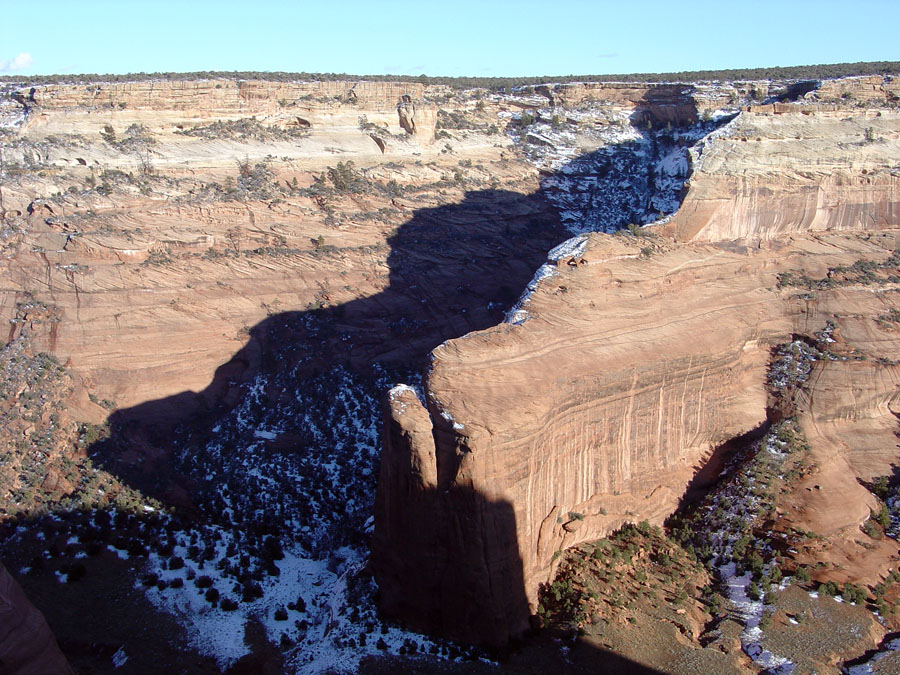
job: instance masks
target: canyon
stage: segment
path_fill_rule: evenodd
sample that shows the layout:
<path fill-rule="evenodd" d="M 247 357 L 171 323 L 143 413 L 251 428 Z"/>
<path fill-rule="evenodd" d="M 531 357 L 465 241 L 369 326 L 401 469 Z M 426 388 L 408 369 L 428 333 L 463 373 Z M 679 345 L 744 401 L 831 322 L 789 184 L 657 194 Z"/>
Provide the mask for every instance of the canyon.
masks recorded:
<path fill-rule="evenodd" d="M 833 537 L 843 581 L 871 581 L 875 557 L 854 535 L 877 505 L 863 483 L 892 472 L 896 457 L 898 383 L 896 332 L 882 317 L 897 311 L 895 274 L 875 283 L 851 280 L 805 294 L 779 282 L 789 275 L 818 278 L 862 262 L 894 269 L 898 218 L 897 113 L 878 110 L 854 118 L 847 110 L 779 109 L 752 109 L 692 150 L 689 186 L 680 210 L 666 223 L 636 237 L 586 236 L 554 260 L 513 321 L 445 343 L 434 351 L 423 402 L 406 391 L 390 397 L 376 525 L 375 562 L 383 558 L 380 585 L 388 597 L 417 598 L 418 609 L 396 606 L 397 615 L 413 615 L 423 629 L 454 631 L 467 641 L 487 636 L 500 642 L 525 631 L 538 606 L 538 587 L 552 578 L 560 551 L 610 534 L 625 523 L 645 520 L 660 525 L 677 507 L 689 483 L 718 447 L 768 424 L 774 417 L 768 367 L 776 346 L 828 329 L 834 332 L 841 356 L 814 365 L 814 378 L 791 409 L 809 438 L 816 470 L 794 489 L 804 492 L 780 515 L 794 527 Z M 501 617 L 489 628 L 464 616 L 452 601 L 465 588 L 467 606 L 484 605 L 479 617 Z M 526 601 L 511 607 L 507 585 L 521 569 Z M 428 532 L 429 524 L 459 521 L 462 509 L 466 525 L 440 535 Z M 422 556 L 394 552 L 408 540 Z M 885 570 L 896 550 L 880 548 Z M 508 505 L 502 517 L 492 505 Z"/>
<path fill-rule="evenodd" d="M 751 443 L 786 418 L 795 421 L 809 443 L 808 471 L 780 495 L 772 527 L 786 533 L 815 532 L 815 547 L 793 543 L 797 565 L 828 561 L 815 580 L 877 585 L 898 559 L 891 539 L 861 540 L 860 529 L 882 504 L 866 485 L 894 471 L 898 412 L 897 315 L 900 122 L 897 81 L 881 76 L 812 83 L 780 82 L 640 85 L 617 83 L 550 84 L 500 92 L 409 82 L 326 81 L 291 83 L 226 79 L 8 86 L 0 110 L 2 139 L 0 315 L 9 322 L 2 412 L 14 431 L 4 448 L 2 512 L 10 567 L 30 594 L 61 580 L 59 605 L 82 600 L 78 588 L 107 572 L 120 582 L 140 574 L 147 598 L 129 595 L 135 616 L 189 615 L 143 647 L 126 625 L 72 628 L 59 607 L 41 606 L 68 657 L 97 672 L 109 669 L 119 649 L 136 659 L 166 641 L 160 660 L 212 659 L 218 668 L 253 663 L 310 672 L 358 667 L 360 659 L 418 652 L 462 654 L 448 639 L 503 648 L 535 626 L 541 598 L 570 550 L 609 536 L 628 523 L 664 524 L 698 489 L 711 490 L 734 442 Z M 805 379 L 786 388 L 772 372 L 781 349 L 796 342 L 817 350 Z M 846 659 L 873 648 L 887 628 L 872 628 L 872 639 Z M 734 662 L 753 670 L 738 644 Z"/>

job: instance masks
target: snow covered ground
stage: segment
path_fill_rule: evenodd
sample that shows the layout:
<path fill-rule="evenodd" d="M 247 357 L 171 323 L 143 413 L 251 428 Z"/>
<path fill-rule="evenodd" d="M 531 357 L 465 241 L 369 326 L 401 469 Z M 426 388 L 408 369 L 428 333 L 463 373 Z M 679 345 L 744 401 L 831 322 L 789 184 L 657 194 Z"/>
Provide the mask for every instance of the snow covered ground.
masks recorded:
<path fill-rule="evenodd" d="M 48 513 L 38 527 L 17 527 L 5 541 L 27 540 L 44 552 L 18 570 L 28 575 L 34 566 L 49 566 L 59 584 L 76 583 L 93 565 L 91 558 L 113 556 L 134 567 L 135 585 L 153 605 L 179 619 L 188 643 L 200 653 L 214 658 L 223 670 L 252 650 L 246 637 L 261 634 L 283 651 L 289 670 L 305 673 L 354 672 L 365 655 L 425 653 L 445 659 L 479 658 L 479 651 L 423 636 L 379 620 L 376 609 L 376 587 L 367 567 L 380 444 L 381 398 L 400 379 L 410 382 L 412 391 L 421 392 L 421 377 L 411 372 L 388 372 L 376 365 L 363 374 L 338 366 L 312 376 L 290 368 L 259 376 L 245 385 L 241 403 L 213 423 L 178 442 L 179 470 L 195 483 L 192 498 L 196 510 L 188 515 L 147 504 L 78 513 Z M 128 668 L 128 643 L 113 656 L 112 666 Z"/>
<path fill-rule="evenodd" d="M 558 274 L 556 262 L 568 257 L 580 257 L 584 253 L 588 238 L 583 234 L 579 234 L 551 249 L 547 257 L 548 262 L 542 265 L 537 271 L 522 295 L 516 303 L 505 315 L 504 322 L 517 325 L 522 323 L 527 319 L 528 315 L 526 307 L 533 294 L 537 289 L 542 281 Z"/>
<path fill-rule="evenodd" d="M 724 588 L 734 615 L 744 626 L 741 636 L 742 647 L 745 653 L 767 672 L 780 674 L 793 672 L 795 665 L 789 659 L 773 653 L 764 646 L 765 638 L 762 623 L 764 615 L 774 610 L 766 604 L 766 594 L 775 589 L 769 586 L 777 579 L 782 590 L 787 580 L 781 578 L 770 541 L 753 535 L 753 526 L 765 508 L 766 476 L 786 458 L 791 451 L 788 443 L 779 436 L 780 425 L 776 425 L 761 439 L 753 443 L 745 452 L 733 458 L 721 475 L 722 482 L 703 506 L 703 520 L 709 527 L 698 535 L 704 540 L 701 548 L 708 552 L 710 565 Z M 792 424 L 789 420 L 780 424 Z"/>
<path fill-rule="evenodd" d="M 579 112 L 567 111 L 563 119 L 551 108 L 513 114 L 514 122 L 507 128 L 525 154 L 545 175 L 541 181 L 542 190 L 559 211 L 563 225 L 574 234 L 592 231 L 611 232 L 631 224 L 644 225 L 669 217 L 681 206 L 685 182 L 690 175 L 695 158 L 701 157 L 706 143 L 717 130 L 732 119 L 732 115 L 722 112 L 688 127 L 647 128 L 635 126 L 628 113 L 599 105 Z M 585 152 L 584 145 L 595 149 Z"/>
<path fill-rule="evenodd" d="M 318 376 L 302 379 L 289 373 L 261 376 L 248 385 L 241 403 L 215 425 L 205 443 L 184 445 L 180 469 L 200 483 L 206 522 L 183 529 L 169 529 L 164 553 L 150 553 L 142 583 L 153 604 L 182 619 L 192 645 L 225 667 L 248 652 L 243 636 L 249 621 L 263 625 L 269 640 L 285 649 L 290 663 L 301 672 L 353 672 L 365 654 L 425 652 L 450 658 L 463 655 L 465 650 L 380 622 L 375 609 L 375 585 L 366 570 L 380 440 L 380 397 L 394 383 L 390 375 L 377 369 L 369 376 L 360 376 L 338 366 Z M 274 392 L 294 392 L 273 401 Z"/>

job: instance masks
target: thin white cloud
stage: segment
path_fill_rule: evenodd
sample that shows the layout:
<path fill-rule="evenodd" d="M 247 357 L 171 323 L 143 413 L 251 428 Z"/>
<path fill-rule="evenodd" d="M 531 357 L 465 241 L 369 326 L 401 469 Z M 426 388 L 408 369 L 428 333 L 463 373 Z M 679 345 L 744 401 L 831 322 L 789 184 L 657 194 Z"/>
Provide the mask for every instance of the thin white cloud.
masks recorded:
<path fill-rule="evenodd" d="M 15 71 L 27 68 L 32 64 L 33 60 L 32 56 L 26 52 L 21 52 L 12 59 L 4 60 L 0 60 L 0 72 L 8 72 Z"/>

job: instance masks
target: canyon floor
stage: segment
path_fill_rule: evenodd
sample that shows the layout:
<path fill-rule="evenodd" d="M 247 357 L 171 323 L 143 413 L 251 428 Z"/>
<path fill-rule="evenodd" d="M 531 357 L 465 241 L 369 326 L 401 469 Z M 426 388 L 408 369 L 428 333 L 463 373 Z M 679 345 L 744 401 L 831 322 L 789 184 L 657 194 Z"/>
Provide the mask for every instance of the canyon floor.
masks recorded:
<path fill-rule="evenodd" d="M 568 84 L 499 92 L 384 82 L 282 83 L 219 79 L 6 87 L 0 107 L 0 313 L 10 326 L 2 351 L 0 501 L 4 564 L 47 620 L 65 656 L 78 672 L 547 672 L 593 672 L 601 665 L 622 672 L 893 672 L 899 600 L 897 456 L 900 305 L 900 120 L 895 83 L 879 77 L 826 82 L 798 95 L 791 83 L 688 85 Z"/>

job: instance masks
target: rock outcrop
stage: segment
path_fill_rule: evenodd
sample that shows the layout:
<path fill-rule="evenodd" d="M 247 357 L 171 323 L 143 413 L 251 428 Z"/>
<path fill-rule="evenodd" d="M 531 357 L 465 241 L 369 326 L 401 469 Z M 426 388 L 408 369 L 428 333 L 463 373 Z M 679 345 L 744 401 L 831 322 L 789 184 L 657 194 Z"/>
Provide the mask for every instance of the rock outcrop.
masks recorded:
<path fill-rule="evenodd" d="M 468 642 L 504 646 L 512 624 L 516 633 L 527 629 L 530 614 L 524 588 L 522 560 L 519 556 L 515 515 L 511 504 L 501 499 L 496 500 L 478 491 L 475 485 L 459 481 L 449 483 L 446 471 L 436 460 L 432 422 L 411 388 L 399 387 L 391 391 L 387 407 L 377 513 L 378 528 L 373 546 L 380 571 L 379 584 L 384 601 L 381 608 L 390 616 L 404 619 L 423 632 L 451 635 Z M 409 551 L 419 551 L 422 555 L 410 556 Z M 405 496 L 399 500 L 392 497 L 397 493 Z M 402 539 L 403 547 L 395 546 Z"/>
<path fill-rule="evenodd" d="M 893 110 L 857 110 L 824 111 L 796 110 L 787 114 L 746 112 L 693 153 L 690 187 L 683 206 L 664 229 L 680 241 L 693 240 L 711 241 L 745 239 L 766 239 L 793 233 L 832 230 L 873 230 L 895 226 L 900 220 L 900 172 L 895 164 L 900 148 L 900 114 Z"/>
<path fill-rule="evenodd" d="M 415 118 L 416 116 L 416 106 L 410 95 L 403 95 L 400 101 L 397 105 L 397 109 L 400 126 L 410 135 L 414 135 L 417 130 Z"/>
<path fill-rule="evenodd" d="M 401 511 L 410 525 L 405 530 L 376 519 L 375 569 L 389 568 L 386 551 L 405 551 L 406 567 L 429 567 L 406 538 L 429 522 L 405 496 L 403 466 L 406 455 L 416 456 L 418 465 L 436 464 L 438 500 L 449 500 L 459 490 L 512 505 L 527 599 L 535 612 L 538 584 L 548 581 L 556 552 L 570 545 L 603 536 L 628 520 L 660 522 L 674 509 L 687 483 L 713 447 L 764 422 L 766 397 L 762 382 L 767 354 L 759 332 L 768 319 L 769 298 L 759 292 L 760 278 L 743 275 L 743 286 L 722 297 L 716 278 L 733 274 L 747 262 L 736 256 L 711 249 L 643 260 L 636 245 L 619 238 L 592 236 L 583 255 L 588 265 L 560 268 L 560 276 L 545 281 L 527 306 L 529 317 L 521 326 L 508 324 L 447 343 L 434 351 L 434 365 L 428 380 L 428 411 L 408 397 L 392 403 L 391 422 L 402 429 L 384 449 L 377 515 Z M 418 598 L 426 612 L 443 612 L 437 597 L 404 576 L 391 585 L 378 575 L 383 594 Z M 478 596 L 493 600 L 496 613 L 505 601 L 480 577 L 455 582 L 457 586 L 479 588 Z M 465 539 L 490 543 L 470 552 L 483 560 L 492 556 L 491 539 L 478 519 Z M 505 634 L 495 632 L 489 639 L 501 642 L 527 628 L 527 614 L 509 616 Z M 676 318 L 661 309 L 674 302 L 691 309 Z M 695 257 L 708 261 L 702 266 L 691 261 Z M 415 447 L 401 441 L 415 437 Z M 448 617 L 445 625 L 459 625 Z M 706 330 L 715 321 L 716 332 Z"/>
<path fill-rule="evenodd" d="M 31 604 L 18 584 L 11 576 L 5 567 L 0 562 L 0 671 L 12 675 L 74 675 L 74 672 L 60 650 L 53 635 L 42 614 Z"/>
<path fill-rule="evenodd" d="M 846 354 L 817 366 L 794 413 L 810 434 L 816 466 L 810 476 L 828 509 L 802 508 L 790 513 L 794 525 L 851 539 L 875 502 L 857 480 L 890 473 L 895 457 L 898 337 L 878 317 L 898 305 L 894 292 L 872 294 L 872 287 L 895 290 L 894 251 L 900 215 L 893 157 L 897 157 L 897 114 L 885 111 L 851 117 L 825 114 L 772 116 L 746 114 L 711 138 L 698 158 L 683 208 L 661 231 L 676 238 L 589 235 L 571 266 L 564 261 L 540 282 L 515 321 L 447 342 L 434 351 L 423 405 L 409 394 L 391 399 L 375 526 L 374 560 L 386 607 L 404 607 L 408 619 L 421 626 L 451 626 L 452 636 L 471 638 L 433 590 L 449 575 L 456 587 L 481 589 L 475 595 L 490 602 L 490 614 L 504 613 L 508 599 L 488 582 L 496 559 L 511 560 L 493 549 L 485 520 L 453 513 L 453 522 L 467 521 L 471 529 L 451 540 L 473 542 L 453 560 L 478 560 L 477 564 L 433 566 L 433 552 L 450 546 L 443 529 L 457 492 L 512 507 L 525 596 L 533 613 L 540 584 L 550 582 L 559 550 L 607 535 L 625 522 L 661 523 L 675 508 L 697 471 L 724 442 L 765 426 L 770 412 L 768 368 L 774 346 L 827 329 L 850 336 Z M 518 611 L 487 638 L 496 643 L 522 632 L 528 620 Z M 831 276 L 830 271 L 853 267 L 887 270 L 871 278 Z M 410 485 L 425 478 L 438 488 L 425 507 Z M 786 279 L 832 279 L 803 294 Z M 425 568 L 434 579 L 395 572 Z M 431 548 L 419 548 L 421 532 L 429 532 Z M 466 568 L 490 570 L 467 575 Z M 870 126 L 877 140 L 865 138 Z"/>
<path fill-rule="evenodd" d="M 577 83 L 533 86 L 534 93 L 546 97 L 551 106 L 566 108 L 582 106 L 588 103 L 600 102 L 604 104 L 634 110 L 636 123 L 643 123 L 649 121 L 655 124 L 690 124 L 697 121 L 697 100 L 695 99 L 696 87 L 688 84 L 632 84 L 612 82 L 608 83 Z"/>
<path fill-rule="evenodd" d="M 832 79 L 820 82 L 815 90 L 806 96 L 811 99 L 827 101 L 840 101 L 846 103 L 861 103 L 891 104 L 900 99 L 900 79 L 880 76 L 863 76 Z"/>
<path fill-rule="evenodd" d="M 767 422 L 767 369 L 772 348 L 796 335 L 822 330 L 831 314 L 776 288 L 778 270 L 850 265 L 864 253 L 883 261 L 887 252 L 853 235 L 798 239 L 793 245 L 769 249 L 692 245 L 641 256 L 641 242 L 593 234 L 584 253 L 585 266 L 561 266 L 558 275 L 544 281 L 527 306 L 528 317 L 521 326 L 507 324 L 446 343 L 436 350 L 427 388 L 427 407 L 410 395 L 391 399 L 376 516 L 375 560 L 386 605 L 405 603 L 414 623 L 451 626 L 451 635 L 470 638 L 431 590 L 441 583 L 396 572 L 423 568 L 445 580 L 449 568 L 456 587 L 478 588 L 477 598 L 490 599 L 492 613 L 502 612 L 508 599 L 489 583 L 490 573 L 466 574 L 480 565 L 434 565 L 430 556 L 449 545 L 441 538 L 449 513 L 471 525 L 461 539 L 472 544 L 453 561 L 472 558 L 491 571 L 494 539 L 481 518 L 461 515 L 449 509 L 458 492 L 511 506 L 527 599 L 534 612 L 539 584 L 550 581 L 558 550 L 607 535 L 625 522 L 661 523 L 676 508 L 691 479 L 718 446 Z M 818 445 L 822 472 L 838 467 L 822 500 L 845 491 L 859 508 L 833 505 L 828 532 L 857 527 L 872 503 L 855 479 L 889 472 L 894 452 L 885 435 L 896 431 L 897 366 L 852 361 L 825 365 L 810 395 L 810 425 L 833 419 L 820 432 L 845 438 L 841 447 Z M 853 426 L 856 436 L 880 430 L 867 446 L 848 443 L 843 426 Z M 527 616 L 508 613 L 507 638 L 527 628 Z M 843 293 L 842 308 L 855 306 L 870 293 L 865 288 Z M 849 403 L 843 384 L 852 372 L 856 395 Z M 416 490 L 434 494 L 424 508 Z M 422 532 L 434 540 L 420 549 Z M 503 633 L 493 632 L 489 639 L 502 642 Z"/>

